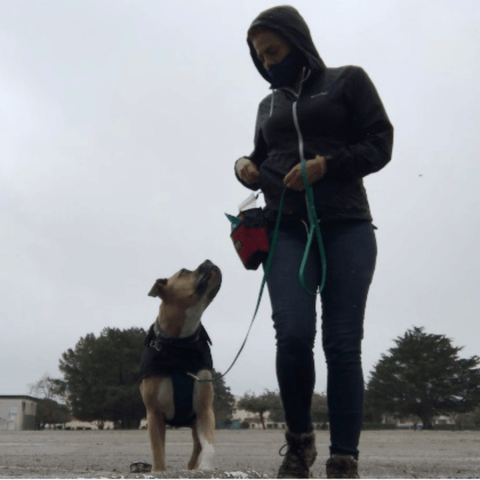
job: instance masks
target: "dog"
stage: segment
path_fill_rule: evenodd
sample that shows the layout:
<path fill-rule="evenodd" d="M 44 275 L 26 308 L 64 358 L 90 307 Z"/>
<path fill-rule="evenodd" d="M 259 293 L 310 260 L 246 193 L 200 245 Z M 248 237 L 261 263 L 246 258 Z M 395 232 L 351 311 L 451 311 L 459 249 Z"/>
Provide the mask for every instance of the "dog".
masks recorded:
<path fill-rule="evenodd" d="M 201 322 L 202 314 L 212 301 L 220 289 L 222 277 L 220 269 L 207 259 L 194 271 L 182 269 L 168 279 L 160 279 L 156 281 L 148 295 L 162 300 L 157 318 L 151 327 L 145 341 L 141 364 L 140 385 L 141 394 L 146 408 L 149 435 L 153 459 L 153 472 L 165 471 L 165 429 L 167 424 L 175 426 L 188 426 L 192 428 L 193 452 L 188 465 L 189 469 L 213 470 L 215 420 L 213 404 L 214 395 L 212 381 L 212 372 L 213 366 L 209 346 L 211 342 Z"/>

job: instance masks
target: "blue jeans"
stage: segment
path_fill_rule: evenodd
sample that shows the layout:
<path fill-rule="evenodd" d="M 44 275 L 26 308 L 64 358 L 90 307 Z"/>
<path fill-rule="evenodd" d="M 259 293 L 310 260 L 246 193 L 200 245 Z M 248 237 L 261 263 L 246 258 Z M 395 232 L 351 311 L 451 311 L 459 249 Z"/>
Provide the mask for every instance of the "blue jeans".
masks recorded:
<path fill-rule="evenodd" d="M 358 456 L 358 446 L 363 416 L 364 385 L 361 362 L 361 343 L 363 336 L 363 323 L 368 291 L 374 273 L 377 250 L 373 224 L 368 221 L 343 221 L 320 225 L 322 233 L 326 256 L 326 283 L 321 294 L 322 314 L 322 337 L 327 366 L 327 391 L 331 440 L 330 453 L 340 453 Z M 277 342 L 276 371 L 288 429 L 294 433 L 305 433 L 313 430 L 310 412 L 315 383 L 314 344 L 316 333 L 316 297 L 306 294 L 298 282 L 298 273 L 307 238 L 306 226 L 300 221 L 291 221 L 281 227 L 271 269 L 267 278 Z M 305 270 L 305 281 L 310 290 L 315 291 L 321 281 L 322 267 L 316 238 L 312 245 Z"/>

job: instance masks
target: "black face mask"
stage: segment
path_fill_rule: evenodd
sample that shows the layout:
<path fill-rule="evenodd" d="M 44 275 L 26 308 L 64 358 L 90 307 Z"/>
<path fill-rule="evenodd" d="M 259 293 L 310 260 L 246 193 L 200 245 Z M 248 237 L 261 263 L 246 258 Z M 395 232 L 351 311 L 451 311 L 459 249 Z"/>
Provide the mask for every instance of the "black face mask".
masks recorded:
<path fill-rule="evenodd" d="M 267 71 L 271 84 L 273 88 L 278 88 L 292 85 L 300 73 L 301 67 L 305 65 L 305 61 L 303 56 L 297 49 L 292 49 L 286 57 L 278 63 L 270 67 Z"/>

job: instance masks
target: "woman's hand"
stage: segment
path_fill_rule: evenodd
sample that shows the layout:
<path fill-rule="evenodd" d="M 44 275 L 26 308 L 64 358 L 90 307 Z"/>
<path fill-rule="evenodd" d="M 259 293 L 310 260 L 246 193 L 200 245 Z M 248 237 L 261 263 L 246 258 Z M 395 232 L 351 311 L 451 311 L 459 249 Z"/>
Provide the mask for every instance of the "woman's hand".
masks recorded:
<path fill-rule="evenodd" d="M 308 184 L 311 185 L 318 180 L 322 179 L 326 173 L 327 167 L 326 159 L 322 156 L 316 155 L 315 159 L 307 160 L 306 163 L 306 173 Z M 284 183 L 287 188 L 298 191 L 304 191 L 305 187 L 302 174 L 301 164 L 297 164 L 284 178 Z"/>
<path fill-rule="evenodd" d="M 254 184 L 258 182 L 259 177 L 259 173 L 258 169 L 254 163 L 250 159 L 243 157 L 236 161 L 235 166 L 237 173 L 241 179 L 245 182 L 249 184 Z"/>

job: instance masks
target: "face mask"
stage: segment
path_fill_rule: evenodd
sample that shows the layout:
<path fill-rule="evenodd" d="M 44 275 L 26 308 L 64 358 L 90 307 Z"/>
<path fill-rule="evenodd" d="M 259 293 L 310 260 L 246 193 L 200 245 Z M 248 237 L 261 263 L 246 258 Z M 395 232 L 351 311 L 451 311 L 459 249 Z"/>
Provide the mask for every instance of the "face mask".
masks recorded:
<path fill-rule="evenodd" d="M 291 86 L 297 78 L 300 72 L 301 67 L 305 64 L 303 55 L 297 49 L 292 49 L 290 53 L 280 62 L 270 67 L 267 71 L 271 84 L 273 88 L 278 88 L 286 86 Z"/>

